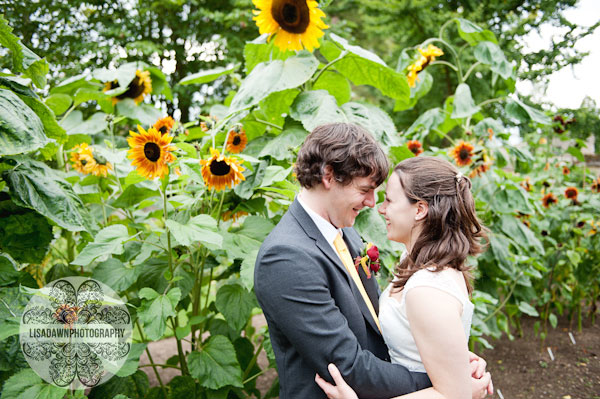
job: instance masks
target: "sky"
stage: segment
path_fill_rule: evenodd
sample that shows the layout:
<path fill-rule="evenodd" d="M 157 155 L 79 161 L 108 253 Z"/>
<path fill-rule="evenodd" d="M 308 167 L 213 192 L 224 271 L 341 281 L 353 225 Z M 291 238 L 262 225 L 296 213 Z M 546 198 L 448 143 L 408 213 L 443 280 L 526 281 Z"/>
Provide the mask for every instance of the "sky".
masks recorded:
<path fill-rule="evenodd" d="M 588 96 L 594 99 L 597 106 L 600 106 L 600 45 L 600 28 L 597 28 L 593 34 L 579 41 L 576 45 L 577 50 L 591 52 L 579 65 L 564 68 L 550 76 L 549 84 L 547 88 L 532 86 L 531 82 L 521 81 L 517 83 L 517 89 L 520 94 L 528 95 L 532 94 L 535 100 L 549 101 L 559 108 L 578 108 L 584 98 Z M 600 19 L 600 0 L 581 0 L 576 7 L 563 13 L 569 21 L 582 26 L 591 26 Z M 541 34 L 533 31 L 524 39 L 527 47 L 532 51 L 537 51 L 543 48 L 550 48 L 552 37 L 560 37 L 562 29 L 548 24 L 542 27 Z"/>

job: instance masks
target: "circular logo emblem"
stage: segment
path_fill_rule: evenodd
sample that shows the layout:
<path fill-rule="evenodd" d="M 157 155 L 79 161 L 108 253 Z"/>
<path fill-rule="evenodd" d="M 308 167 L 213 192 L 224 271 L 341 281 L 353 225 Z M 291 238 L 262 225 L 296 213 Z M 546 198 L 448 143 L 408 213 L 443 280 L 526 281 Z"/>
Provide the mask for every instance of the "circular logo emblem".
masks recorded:
<path fill-rule="evenodd" d="M 24 310 L 20 325 L 20 341 L 22 351 L 31 368 L 45 381 L 54 385 L 74 389 L 83 389 L 104 383 L 120 370 L 128 356 L 131 346 L 131 337 L 132 329 L 131 318 L 125 304 L 111 288 L 96 280 L 84 277 L 65 277 L 52 282 L 35 293 Z"/>

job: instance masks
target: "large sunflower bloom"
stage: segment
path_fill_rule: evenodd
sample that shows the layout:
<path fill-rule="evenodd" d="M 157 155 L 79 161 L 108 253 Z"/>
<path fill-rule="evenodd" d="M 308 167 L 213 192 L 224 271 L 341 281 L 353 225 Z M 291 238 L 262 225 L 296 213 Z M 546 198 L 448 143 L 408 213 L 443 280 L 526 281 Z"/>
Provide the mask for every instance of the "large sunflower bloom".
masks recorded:
<path fill-rule="evenodd" d="M 324 12 L 318 8 L 318 1 L 310 0 L 253 0 L 254 5 L 260 10 L 253 10 L 254 15 L 253 20 L 255 20 L 261 34 L 268 34 L 270 39 L 272 35 L 276 34 L 274 42 L 277 47 L 284 51 L 288 50 L 299 51 L 305 48 L 309 51 L 319 47 L 318 39 L 324 35 L 322 29 L 326 29 L 329 27 L 320 19 L 325 17 Z"/>
<path fill-rule="evenodd" d="M 423 148 L 421 143 L 417 140 L 412 140 L 407 142 L 407 146 L 410 151 L 416 156 L 420 155 L 419 154 L 423 153 Z"/>
<path fill-rule="evenodd" d="M 542 202 L 543 206 L 547 208 L 551 205 L 557 203 L 558 201 L 556 197 L 553 193 L 548 193 L 542 198 Z"/>
<path fill-rule="evenodd" d="M 138 125 L 139 134 L 130 130 L 130 136 L 127 140 L 130 146 L 128 153 L 128 158 L 132 159 L 132 165 L 137 168 L 138 173 L 148 179 L 161 178 L 168 173 L 168 163 L 172 162 L 177 158 L 171 152 L 176 148 L 170 145 L 173 137 L 167 134 L 162 135 L 157 129 L 151 128 L 146 131 Z"/>
<path fill-rule="evenodd" d="M 129 84 L 127 89 L 124 93 L 112 98 L 113 105 L 126 98 L 132 98 L 135 102 L 137 104 L 141 103 L 146 95 L 152 92 L 152 84 L 149 71 L 144 71 L 136 70 L 136 75 L 133 80 Z M 118 81 L 114 81 L 110 82 L 106 82 L 103 91 L 105 92 L 119 87 Z"/>
<path fill-rule="evenodd" d="M 159 119 L 153 126 L 156 130 L 160 132 L 162 135 L 170 133 L 171 129 L 172 129 L 175 121 L 174 120 L 171 116 L 167 116 L 167 117 Z"/>
<path fill-rule="evenodd" d="M 576 187 L 569 187 L 565 190 L 564 194 L 567 199 L 570 199 L 576 201 L 578 196 L 578 191 Z"/>
<path fill-rule="evenodd" d="M 466 166 L 472 163 L 472 159 L 474 147 L 469 143 L 462 141 L 454 147 L 450 154 L 455 160 L 458 166 Z"/>
<path fill-rule="evenodd" d="M 239 153 L 243 151 L 247 144 L 248 140 L 244 129 L 238 125 L 237 125 L 229 131 L 227 144 L 226 149 L 231 153 Z"/>
<path fill-rule="evenodd" d="M 94 165 L 95 161 L 93 155 L 93 148 L 86 143 L 82 143 L 77 145 L 71 149 L 72 153 L 71 152 L 70 160 L 73 164 L 73 168 L 80 173 L 85 174 L 90 174 Z"/>
<path fill-rule="evenodd" d="M 211 148 L 210 150 L 211 156 L 209 159 L 200 161 L 202 168 L 201 170 L 202 176 L 206 185 L 209 189 L 213 188 L 217 191 L 221 191 L 228 186 L 231 188 L 246 179 L 245 178 L 242 173 L 246 169 L 241 165 L 241 161 L 220 154 L 217 149 Z"/>

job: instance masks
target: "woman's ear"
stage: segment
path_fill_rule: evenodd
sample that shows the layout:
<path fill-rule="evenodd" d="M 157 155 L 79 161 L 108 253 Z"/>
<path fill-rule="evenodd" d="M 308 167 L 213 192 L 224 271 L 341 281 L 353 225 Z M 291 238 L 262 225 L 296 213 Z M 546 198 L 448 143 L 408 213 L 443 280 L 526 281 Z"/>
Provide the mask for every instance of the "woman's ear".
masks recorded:
<path fill-rule="evenodd" d="M 418 221 L 425 219 L 428 213 L 428 205 L 426 202 L 422 201 L 418 201 L 416 205 L 417 205 L 417 211 L 415 215 L 415 220 Z"/>

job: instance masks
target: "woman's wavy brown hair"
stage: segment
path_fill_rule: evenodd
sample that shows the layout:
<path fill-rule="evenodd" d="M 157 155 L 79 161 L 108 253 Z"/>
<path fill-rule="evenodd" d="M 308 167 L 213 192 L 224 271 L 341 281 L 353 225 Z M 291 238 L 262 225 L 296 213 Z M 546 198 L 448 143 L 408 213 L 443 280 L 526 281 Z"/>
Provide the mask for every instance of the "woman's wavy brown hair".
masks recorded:
<path fill-rule="evenodd" d="M 477 218 L 474 201 L 471 191 L 471 181 L 449 162 L 438 158 L 419 156 L 402 161 L 394 169 L 393 173 L 396 173 L 407 198 L 412 204 L 422 200 L 428 204 L 428 213 L 422 221 L 422 229 L 410 253 L 401 260 L 395 271 L 396 278 L 393 283 L 395 288 L 402 288 L 413 274 L 420 269 L 433 267 L 437 272 L 448 266 L 462 272 L 470 294 L 472 290 L 470 268 L 464 263 L 468 255 L 476 255 L 482 252 L 481 240 L 486 238 L 486 230 Z"/>

